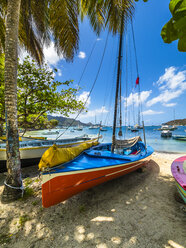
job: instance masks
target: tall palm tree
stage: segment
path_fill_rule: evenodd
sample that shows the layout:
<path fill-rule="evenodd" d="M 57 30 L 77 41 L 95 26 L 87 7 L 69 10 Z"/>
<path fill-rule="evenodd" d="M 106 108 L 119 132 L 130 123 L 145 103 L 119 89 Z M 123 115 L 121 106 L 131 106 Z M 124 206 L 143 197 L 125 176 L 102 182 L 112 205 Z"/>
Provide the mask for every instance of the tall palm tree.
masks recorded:
<path fill-rule="evenodd" d="M 42 0 L 35 1 L 27 0 L 3 0 L 0 4 L 0 16 L 1 20 L 6 20 L 6 25 L 5 46 L 3 46 L 3 33 L 1 33 L 0 43 L 1 49 L 5 49 L 5 72 L 4 76 L 5 80 L 5 105 L 6 127 L 6 138 L 7 142 L 6 146 L 7 166 L 8 173 L 5 184 L 2 196 L 2 202 L 8 202 L 16 199 L 20 197 L 22 193 L 21 164 L 20 162 L 19 145 L 18 124 L 17 119 L 17 70 L 18 48 L 18 44 L 22 46 L 32 54 L 37 60 L 41 64 L 43 60 L 42 46 L 49 41 L 49 36 L 47 24 L 48 20 L 47 15 L 48 1 Z M 3 27 L 0 23 L 0 28 Z"/>
<path fill-rule="evenodd" d="M 2 11 L 6 10 L 5 62 L 5 95 L 7 148 L 7 163 L 8 175 L 6 179 L 4 190 L 2 196 L 2 201 L 7 202 L 19 198 L 22 192 L 22 184 L 18 136 L 17 113 L 17 71 L 18 37 L 20 45 L 26 48 L 37 60 L 41 64 L 43 60 L 43 52 L 42 48 L 44 44 L 49 44 L 52 35 L 55 46 L 58 54 L 62 53 L 67 60 L 72 60 L 78 48 L 79 36 L 79 31 L 78 16 L 81 12 L 82 19 L 85 15 L 89 15 L 90 23 L 98 34 L 105 23 L 114 34 L 120 30 L 121 20 L 121 16 L 124 15 L 124 22 L 131 15 L 133 7 L 133 0 L 93 0 L 91 1 L 85 0 L 1 0 L 0 7 L 0 18 Z M 0 38 L 1 47 L 3 47 L 3 39 Z"/>
<path fill-rule="evenodd" d="M 4 33 L 0 33 L 0 40 L 1 48 L 5 50 L 5 108 L 6 116 L 7 156 L 7 166 L 8 172 L 2 196 L 2 202 L 8 202 L 19 198 L 22 192 L 22 185 L 20 161 L 18 136 L 17 113 L 17 69 L 18 39 L 21 46 L 22 46 L 36 58 L 39 64 L 41 64 L 43 60 L 43 44 L 49 45 L 50 37 L 50 31 L 54 38 L 55 47 L 58 53 L 62 52 L 64 57 L 68 60 L 72 60 L 74 55 L 78 48 L 79 35 L 78 20 L 78 1 L 72 0 L 60 0 L 61 4 L 59 6 L 57 0 L 3 0 L 0 4 L 0 17 L 4 18 L 3 13 L 6 17 L 6 26 L 5 49 L 3 45 L 3 37 Z"/>
<path fill-rule="evenodd" d="M 14 0 L 8 1 L 7 12 L 5 47 L 5 83 L 5 113 L 6 117 L 7 139 L 7 163 L 8 175 L 6 179 L 5 185 L 2 197 L 3 202 L 7 201 L 11 201 L 20 197 L 22 192 L 21 188 L 22 184 L 21 175 L 21 170 L 19 150 L 18 126 L 17 123 L 17 83 L 16 85 L 17 78 L 17 64 L 18 42 L 18 29 L 21 0 Z"/>

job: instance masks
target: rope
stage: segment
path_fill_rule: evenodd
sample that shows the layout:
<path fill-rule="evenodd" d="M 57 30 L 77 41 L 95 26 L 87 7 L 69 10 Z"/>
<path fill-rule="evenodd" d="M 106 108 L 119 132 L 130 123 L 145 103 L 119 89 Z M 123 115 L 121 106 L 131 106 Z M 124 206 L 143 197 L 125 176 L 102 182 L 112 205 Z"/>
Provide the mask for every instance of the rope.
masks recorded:
<path fill-rule="evenodd" d="M 137 77 L 139 77 L 138 63 L 137 56 L 137 52 L 136 50 L 135 39 L 133 25 L 132 20 L 131 22 L 132 32 L 133 40 L 135 55 L 136 67 L 137 73 Z M 138 119 L 139 117 L 139 123 L 138 123 L 140 126 L 140 114 L 142 118 L 142 122 L 143 121 L 142 106 L 140 96 L 141 93 L 140 88 L 140 82 L 138 85 L 139 92 L 138 96 L 139 106 L 139 115 Z"/>
<path fill-rule="evenodd" d="M 125 133 L 125 137 L 126 137 L 128 129 L 127 130 L 127 126 L 128 118 L 127 120 L 128 116 L 128 104 L 127 100 L 128 92 L 128 37 L 126 34 L 126 95 L 125 110 L 125 128 L 126 126 Z"/>
<path fill-rule="evenodd" d="M 133 41 L 135 56 L 136 68 L 137 72 L 137 76 L 139 76 L 138 66 L 137 55 L 135 41 L 134 31 L 133 26 L 132 19 L 131 21 L 132 33 Z"/>
<path fill-rule="evenodd" d="M 20 190 L 18 189 L 22 190 L 22 196 L 23 198 L 24 188 L 23 184 L 19 187 L 12 186 L 6 183 L 6 181 L 4 181 L 4 185 L 5 185 L 10 188 Z"/>
<path fill-rule="evenodd" d="M 56 140 L 60 138 L 58 137 L 60 137 L 70 128 L 81 113 L 83 110 L 93 90 L 97 80 L 102 64 L 106 49 L 107 45 L 108 38 L 109 34 L 109 33 L 108 31 L 107 36 L 104 49 L 100 63 L 97 74 L 92 86 L 90 91 L 85 102 L 79 112 L 73 120 L 69 125 L 56 139 Z"/>
<path fill-rule="evenodd" d="M 110 95 L 109 89 L 110 89 L 109 85 L 111 84 L 109 82 L 108 84 L 107 82 L 106 87 L 104 98 L 103 107 L 107 106 L 106 105 L 107 100 L 109 95 Z M 112 81 L 110 80 L 111 78 L 111 74 L 110 76 L 112 69 L 113 65 L 112 62 L 114 61 L 109 61 L 111 62 L 107 64 L 109 64 L 108 71 L 110 73 L 107 73 L 107 77 L 106 82 Z M 114 39 L 112 42 L 111 56 L 108 57 L 112 58 L 110 60 L 113 58 L 114 44 Z M 102 107 L 101 118 L 103 125 L 106 125 L 106 116 L 104 122 L 103 119 L 103 109 Z"/>
<path fill-rule="evenodd" d="M 95 46 L 97 42 L 97 41 L 96 39 L 93 45 L 92 49 L 89 56 L 84 68 L 80 78 L 78 82 L 78 87 L 80 85 L 81 81 L 82 78 L 84 74 L 88 64 L 90 60 L 92 54 L 94 50 Z"/>

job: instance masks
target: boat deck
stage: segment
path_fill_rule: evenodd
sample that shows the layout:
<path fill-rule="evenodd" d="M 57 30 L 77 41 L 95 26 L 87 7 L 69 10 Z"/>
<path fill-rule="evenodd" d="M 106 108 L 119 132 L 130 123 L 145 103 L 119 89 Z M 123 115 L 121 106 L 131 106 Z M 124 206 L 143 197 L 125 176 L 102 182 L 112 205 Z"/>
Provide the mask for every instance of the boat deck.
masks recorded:
<path fill-rule="evenodd" d="M 97 149 L 102 148 L 106 145 L 101 144 L 103 145 L 99 145 L 95 148 L 93 148 L 83 152 L 84 153 L 80 155 L 73 160 L 64 164 L 59 165 L 55 167 L 51 168 L 49 173 L 58 173 L 74 171 L 88 170 L 91 169 L 107 167 L 120 165 L 134 163 L 135 161 L 139 161 L 151 155 L 153 151 L 153 149 L 149 149 L 152 147 L 149 147 L 147 154 L 145 150 L 140 153 L 141 154 L 135 155 L 123 155 L 111 153 L 111 151 L 105 150 L 99 150 Z M 45 173 L 48 174 L 48 172 Z"/>

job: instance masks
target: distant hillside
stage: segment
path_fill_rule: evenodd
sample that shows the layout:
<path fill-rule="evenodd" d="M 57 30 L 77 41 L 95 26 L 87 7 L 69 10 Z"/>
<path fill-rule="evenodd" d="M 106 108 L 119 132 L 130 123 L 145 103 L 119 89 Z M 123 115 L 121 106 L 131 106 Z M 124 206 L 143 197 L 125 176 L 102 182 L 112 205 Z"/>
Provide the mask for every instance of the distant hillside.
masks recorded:
<path fill-rule="evenodd" d="M 165 123 L 163 124 L 170 125 L 181 125 L 186 126 L 186 119 L 176 119 L 178 120 L 173 120 Z"/>
<path fill-rule="evenodd" d="M 93 124 L 89 122 L 90 123 L 82 123 L 82 122 L 78 120 L 74 120 L 73 118 L 69 118 L 56 116 L 47 115 L 48 120 L 50 121 L 51 119 L 55 119 L 59 121 L 58 127 L 59 126 L 67 126 L 73 122 L 72 126 L 79 126 L 77 125 L 85 126 L 89 126 Z"/>

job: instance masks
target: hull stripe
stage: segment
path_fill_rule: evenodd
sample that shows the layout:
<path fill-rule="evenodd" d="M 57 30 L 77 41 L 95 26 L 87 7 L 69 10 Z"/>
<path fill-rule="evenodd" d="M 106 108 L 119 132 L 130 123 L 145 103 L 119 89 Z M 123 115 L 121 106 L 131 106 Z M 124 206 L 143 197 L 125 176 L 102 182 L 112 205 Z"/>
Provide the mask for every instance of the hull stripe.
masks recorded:
<path fill-rule="evenodd" d="M 94 171 L 96 172 L 101 170 L 102 171 L 109 169 L 116 168 L 124 166 L 126 167 L 126 166 L 131 165 L 137 162 L 138 164 L 138 165 L 142 163 L 146 160 L 148 160 L 145 158 L 140 160 L 140 163 L 138 163 L 139 159 L 138 161 L 134 161 L 129 163 L 116 165 L 108 166 L 99 168 L 89 169 L 81 170 L 66 172 L 62 172 L 50 173 L 50 172 L 46 174 L 42 174 L 42 184 L 43 184 L 50 180 L 59 176 L 71 175 L 76 174 L 85 173 L 94 172 Z M 129 167 L 131 168 L 137 166 L 135 165 L 133 166 Z M 119 172 L 115 172 L 113 173 L 117 173 Z M 127 170 L 129 168 L 126 168 L 126 169 Z M 149 161 L 149 156 L 148 158 Z"/>

